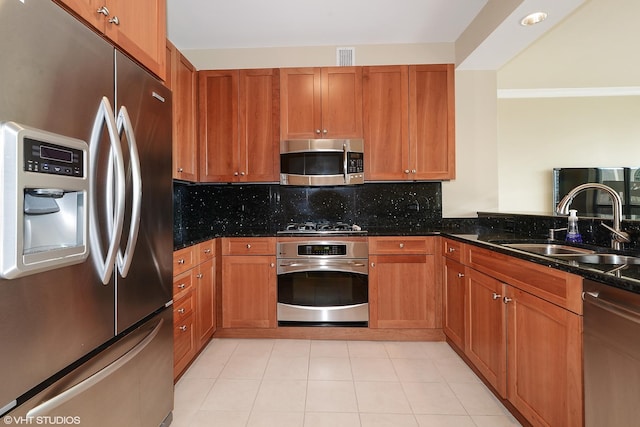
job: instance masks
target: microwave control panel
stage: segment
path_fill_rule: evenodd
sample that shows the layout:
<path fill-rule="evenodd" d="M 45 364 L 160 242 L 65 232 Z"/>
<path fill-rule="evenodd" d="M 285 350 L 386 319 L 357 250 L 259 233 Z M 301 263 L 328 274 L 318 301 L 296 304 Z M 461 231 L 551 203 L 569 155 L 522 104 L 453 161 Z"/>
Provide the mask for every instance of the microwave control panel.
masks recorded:
<path fill-rule="evenodd" d="M 347 173 L 364 173 L 364 161 L 362 152 L 349 152 L 348 155 L 347 169 Z"/>

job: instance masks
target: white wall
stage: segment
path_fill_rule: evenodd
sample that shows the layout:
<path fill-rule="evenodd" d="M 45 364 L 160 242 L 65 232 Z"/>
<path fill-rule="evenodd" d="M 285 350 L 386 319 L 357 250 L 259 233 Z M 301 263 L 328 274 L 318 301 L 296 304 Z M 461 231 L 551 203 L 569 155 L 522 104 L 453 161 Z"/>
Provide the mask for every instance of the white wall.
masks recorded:
<path fill-rule="evenodd" d="M 612 87 L 628 93 L 638 92 L 640 85 L 640 57 L 636 51 L 640 33 L 636 18 L 640 11 L 640 2 L 627 0 L 590 0 L 585 5 L 498 71 L 498 90 L 522 90 L 523 99 L 498 99 L 499 210 L 509 212 L 553 212 L 551 171 L 555 167 L 573 167 L 594 166 L 607 167 L 640 165 L 640 96 L 599 96 Z M 567 88 L 579 94 L 596 96 L 584 96 L 537 98 L 544 89 L 562 90 Z"/>

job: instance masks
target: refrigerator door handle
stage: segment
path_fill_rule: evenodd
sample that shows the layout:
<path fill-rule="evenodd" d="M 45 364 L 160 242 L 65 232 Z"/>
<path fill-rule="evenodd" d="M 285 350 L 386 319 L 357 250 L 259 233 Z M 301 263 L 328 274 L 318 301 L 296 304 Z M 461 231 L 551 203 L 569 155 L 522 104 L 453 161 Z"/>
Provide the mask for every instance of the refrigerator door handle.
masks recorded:
<path fill-rule="evenodd" d="M 128 239 L 124 252 L 118 250 L 117 265 L 119 273 L 124 279 L 127 275 L 131 265 L 137 241 L 139 229 L 141 213 L 142 193 L 142 179 L 140 161 L 135 136 L 129 115 L 125 105 L 120 108 L 117 120 L 117 124 L 119 135 L 124 130 L 129 148 L 130 165 L 132 174 L 132 195 L 131 222 Z"/>
<path fill-rule="evenodd" d="M 100 278 L 103 284 L 109 283 L 115 264 L 124 221 L 125 195 L 124 161 L 114 113 L 110 103 L 107 97 L 103 97 L 100 104 L 93 128 L 90 144 L 90 174 L 91 180 L 90 209 L 91 213 L 90 226 L 90 234 L 91 252 Z M 108 190 L 111 183 L 115 186 L 115 192 L 107 191 L 107 198 L 115 197 L 115 209 L 109 209 L 109 214 L 113 213 L 113 218 L 108 218 L 108 227 L 109 241 L 107 253 L 103 254 L 98 226 L 99 219 L 96 206 L 98 154 L 102 140 L 101 136 L 103 123 L 108 130 L 110 147 L 109 154 L 110 158 L 107 174 Z M 113 206 L 109 199 L 106 206 Z M 116 177 L 112 177 L 114 168 Z M 115 164 L 115 168 L 110 165 Z"/>
<path fill-rule="evenodd" d="M 158 334 L 165 320 L 161 319 L 152 331 L 134 347 L 119 358 L 92 375 L 52 398 L 29 410 L 26 415 L 27 419 L 46 415 L 50 413 L 58 407 L 94 386 L 115 372 L 135 357 L 149 345 Z"/>

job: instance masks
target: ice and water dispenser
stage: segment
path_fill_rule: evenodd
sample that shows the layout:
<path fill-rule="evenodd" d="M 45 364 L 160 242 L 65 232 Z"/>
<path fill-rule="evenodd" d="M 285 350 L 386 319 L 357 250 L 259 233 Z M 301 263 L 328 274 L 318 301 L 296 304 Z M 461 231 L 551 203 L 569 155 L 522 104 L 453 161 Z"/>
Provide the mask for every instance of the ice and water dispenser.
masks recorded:
<path fill-rule="evenodd" d="M 84 141 L 20 125 L 13 122 L 0 123 L 0 140 L 3 156 L 1 175 L 2 205 L 0 227 L 2 249 L 0 259 L 0 276 L 9 279 L 83 262 L 88 256 L 89 181 L 87 167 L 89 145 Z"/>

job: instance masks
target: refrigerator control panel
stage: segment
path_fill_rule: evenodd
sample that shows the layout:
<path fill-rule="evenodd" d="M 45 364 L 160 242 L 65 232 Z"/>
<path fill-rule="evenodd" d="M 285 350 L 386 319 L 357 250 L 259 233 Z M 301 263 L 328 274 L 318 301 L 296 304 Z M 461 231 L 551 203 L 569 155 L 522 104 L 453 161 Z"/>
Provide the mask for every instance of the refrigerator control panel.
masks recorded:
<path fill-rule="evenodd" d="M 33 139 L 24 137 L 24 171 L 76 177 L 84 177 L 83 157 L 84 151 L 70 147 L 66 147 Z"/>

